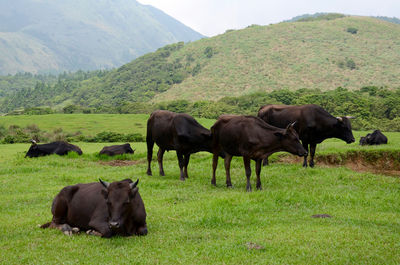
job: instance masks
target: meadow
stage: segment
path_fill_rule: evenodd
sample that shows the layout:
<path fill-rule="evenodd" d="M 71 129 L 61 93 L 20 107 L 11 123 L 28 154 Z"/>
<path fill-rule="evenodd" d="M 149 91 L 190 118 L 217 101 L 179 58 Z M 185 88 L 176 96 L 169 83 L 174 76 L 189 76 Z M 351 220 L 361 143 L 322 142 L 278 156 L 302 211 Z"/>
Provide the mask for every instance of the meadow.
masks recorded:
<path fill-rule="evenodd" d="M 217 187 L 211 186 L 211 155 L 203 152 L 192 155 L 189 167 L 189 178 L 185 182 L 179 181 L 179 169 L 175 152 L 166 153 L 164 161 L 165 177 L 159 176 L 157 162 L 152 162 L 153 176 L 146 176 L 146 143 L 130 143 L 136 150 L 135 154 L 108 158 L 100 157 L 96 154 L 106 143 L 74 143 L 81 147 L 84 153 L 81 157 L 72 153 L 65 157 L 51 156 L 34 159 L 23 158 L 30 144 L 0 144 L 0 248 L 2 252 L 0 259 L 1 264 L 210 264 L 398 264 L 400 260 L 400 178 L 377 174 L 355 172 L 343 166 L 328 167 L 317 164 L 315 168 L 302 168 L 300 164 L 272 163 L 261 170 L 262 191 L 255 191 L 254 162 L 252 178 L 253 193 L 245 192 L 245 176 L 241 158 L 234 158 L 231 169 L 233 188 L 225 188 L 225 174 L 221 158 L 217 172 Z M 98 181 L 98 177 L 108 181 L 117 181 L 125 178 L 140 179 L 139 190 L 146 206 L 149 235 L 142 237 L 118 237 L 107 239 L 82 234 L 69 237 L 54 229 L 39 229 L 38 225 L 51 221 L 51 202 L 60 189 L 67 185 Z M 318 147 L 317 154 L 323 155 L 358 150 L 375 152 L 388 150 L 393 151 L 400 149 L 400 133 L 387 133 L 389 145 L 381 147 L 361 147 L 356 144 L 347 145 L 339 140 L 328 140 Z M 135 123 L 145 124 L 148 115 L 138 116 L 114 115 L 114 120 L 125 119 L 124 125 L 114 121 L 115 127 L 109 127 L 111 122 L 102 123 L 108 115 L 78 115 L 83 128 L 93 119 L 98 120 L 98 127 L 123 133 L 135 132 Z M 55 126 L 68 130 L 68 119 L 75 116 L 31 116 L 28 120 L 42 128 L 41 122 L 55 119 L 61 122 Z M 112 166 L 116 159 L 126 161 L 128 166 Z M 333 218 L 311 218 L 316 214 L 329 214 Z M 211 127 L 213 120 L 199 120 L 207 127 Z M 356 140 L 366 132 L 354 132 Z M 14 118 L 11 122 L 18 123 L 19 116 Z M 0 117 L 0 123 L 4 122 L 6 117 Z"/>

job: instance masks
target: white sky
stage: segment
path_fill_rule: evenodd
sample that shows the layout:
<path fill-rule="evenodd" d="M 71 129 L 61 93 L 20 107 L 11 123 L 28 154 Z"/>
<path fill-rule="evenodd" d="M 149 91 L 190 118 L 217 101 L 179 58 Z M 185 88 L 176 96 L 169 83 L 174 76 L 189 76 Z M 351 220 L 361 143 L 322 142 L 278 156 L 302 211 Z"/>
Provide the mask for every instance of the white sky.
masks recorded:
<path fill-rule="evenodd" d="M 400 0 L 277 0 L 273 1 L 269 0 L 137 0 L 143 4 L 149 4 L 161 10 L 186 25 L 206 36 L 213 36 L 224 32 L 228 29 L 240 29 L 252 24 L 266 25 L 283 21 L 302 14 L 312 14 L 318 12 L 334 12 L 354 15 L 400 17 Z"/>

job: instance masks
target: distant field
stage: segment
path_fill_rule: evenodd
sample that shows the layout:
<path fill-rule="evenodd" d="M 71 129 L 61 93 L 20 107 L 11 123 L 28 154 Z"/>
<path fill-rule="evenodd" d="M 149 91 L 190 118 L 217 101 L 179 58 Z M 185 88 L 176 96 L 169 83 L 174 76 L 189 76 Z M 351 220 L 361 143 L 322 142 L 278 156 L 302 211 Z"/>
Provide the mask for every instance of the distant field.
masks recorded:
<path fill-rule="evenodd" d="M 28 125 L 35 124 L 42 130 L 51 131 L 58 128 L 62 128 L 66 132 L 73 132 L 80 131 L 85 135 L 94 135 L 103 131 L 110 131 L 122 133 L 140 133 L 145 136 L 146 132 L 146 126 L 150 113 L 148 114 L 61 114 L 39 115 L 2 116 L 0 116 L 0 125 L 4 125 L 7 129 L 11 125 L 17 125 L 23 127 Z M 213 120 L 201 118 L 197 120 L 206 127 L 210 128 L 215 121 Z"/>

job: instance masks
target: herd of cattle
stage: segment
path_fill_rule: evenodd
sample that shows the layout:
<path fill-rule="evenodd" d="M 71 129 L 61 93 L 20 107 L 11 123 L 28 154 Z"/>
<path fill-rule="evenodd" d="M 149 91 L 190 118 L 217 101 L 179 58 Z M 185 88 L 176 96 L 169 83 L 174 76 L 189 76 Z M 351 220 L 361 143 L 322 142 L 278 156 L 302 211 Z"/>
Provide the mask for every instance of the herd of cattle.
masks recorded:
<path fill-rule="evenodd" d="M 191 154 L 201 151 L 206 151 L 213 154 L 212 165 L 212 184 L 216 185 L 216 170 L 219 156 L 224 158 L 227 187 L 231 187 L 230 164 L 233 156 L 242 156 L 247 180 L 246 191 L 251 191 L 250 178 L 251 172 L 250 163 L 253 159 L 256 163 L 257 189 L 261 189 L 260 174 L 263 162 L 268 164 L 268 157 L 275 152 L 284 151 L 304 158 L 303 167 L 313 167 L 316 145 L 329 138 L 338 138 L 349 144 L 355 141 L 352 130 L 349 116 L 334 117 L 321 107 L 316 105 L 291 106 L 281 105 L 266 105 L 259 109 L 258 116 L 230 115 L 221 115 L 209 131 L 188 114 L 176 113 L 164 110 L 158 110 L 153 112 L 148 120 L 146 140 L 147 146 L 148 175 L 152 175 L 151 165 L 154 142 L 159 147 L 157 158 L 160 175 L 164 176 L 163 159 L 164 151 L 175 150 L 178 158 L 181 180 L 188 178 L 188 166 Z M 110 183 L 101 180 L 97 183 L 79 184 L 63 188 L 53 201 L 52 210 L 53 217 L 51 222 L 42 225 L 43 228 L 50 227 L 59 229 L 68 234 L 83 230 L 90 234 L 108 237 L 115 235 L 147 235 L 146 216 L 145 208 L 137 188 L 138 180 L 134 183 L 129 179 L 121 181 Z M 39 145 L 32 139 L 32 144 L 25 156 L 34 157 L 52 154 L 64 155 L 72 151 L 81 155 L 83 151 L 79 147 L 62 141 Z M 387 143 L 387 138 L 378 129 L 359 140 L 361 145 L 371 145 Z M 99 154 L 112 155 L 127 153 L 134 153 L 129 144 L 104 147 Z M 310 152 L 310 162 L 306 160 Z"/>

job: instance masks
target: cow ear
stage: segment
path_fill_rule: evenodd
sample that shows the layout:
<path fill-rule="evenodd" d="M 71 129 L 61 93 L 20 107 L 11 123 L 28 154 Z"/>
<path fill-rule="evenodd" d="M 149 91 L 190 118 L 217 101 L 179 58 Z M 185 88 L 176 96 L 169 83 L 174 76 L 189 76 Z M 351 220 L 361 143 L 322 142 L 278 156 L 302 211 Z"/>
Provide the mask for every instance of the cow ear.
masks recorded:
<path fill-rule="evenodd" d="M 284 137 L 284 134 L 280 132 L 275 132 L 274 135 L 278 137 L 279 141 L 280 140 Z"/>
<path fill-rule="evenodd" d="M 32 144 L 32 146 L 36 146 L 37 144 L 37 142 L 33 139 L 30 140 L 30 141 Z"/>
<path fill-rule="evenodd" d="M 130 194 L 130 198 L 133 199 L 136 195 L 138 193 L 138 189 L 140 188 L 136 187 L 135 188 L 131 190 Z"/>

